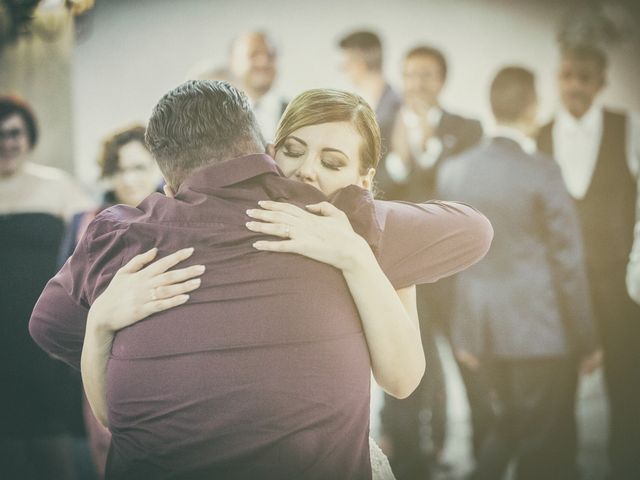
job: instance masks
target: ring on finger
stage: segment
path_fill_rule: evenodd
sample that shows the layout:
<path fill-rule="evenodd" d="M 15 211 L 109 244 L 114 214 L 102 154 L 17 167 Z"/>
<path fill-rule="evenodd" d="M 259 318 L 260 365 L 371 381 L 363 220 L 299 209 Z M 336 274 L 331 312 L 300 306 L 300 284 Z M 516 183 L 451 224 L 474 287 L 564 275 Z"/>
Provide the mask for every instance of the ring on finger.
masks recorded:
<path fill-rule="evenodd" d="M 285 237 L 290 238 L 291 238 L 290 233 L 290 227 L 291 226 L 287 225 L 285 227 Z"/>
<path fill-rule="evenodd" d="M 152 288 L 151 291 L 151 299 L 152 301 L 156 301 L 158 299 L 157 296 L 156 292 L 156 288 Z"/>

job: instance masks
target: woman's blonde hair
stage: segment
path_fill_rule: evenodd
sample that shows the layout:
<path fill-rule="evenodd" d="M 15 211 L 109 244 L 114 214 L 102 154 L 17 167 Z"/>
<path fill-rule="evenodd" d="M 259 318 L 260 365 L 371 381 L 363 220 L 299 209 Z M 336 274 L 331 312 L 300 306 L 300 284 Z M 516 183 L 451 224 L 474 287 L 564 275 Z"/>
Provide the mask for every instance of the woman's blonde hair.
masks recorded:
<path fill-rule="evenodd" d="M 276 150 L 280 148 L 287 137 L 300 128 L 320 124 L 334 122 L 349 122 L 361 136 L 362 141 L 360 149 L 360 174 L 366 174 L 370 168 L 376 168 L 381 155 L 381 140 L 380 131 L 374 112 L 366 101 L 357 94 L 333 89 L 311 89 L 300 94 L 291 101 L 283 114 L 277 129 L 275 141 Z"/>

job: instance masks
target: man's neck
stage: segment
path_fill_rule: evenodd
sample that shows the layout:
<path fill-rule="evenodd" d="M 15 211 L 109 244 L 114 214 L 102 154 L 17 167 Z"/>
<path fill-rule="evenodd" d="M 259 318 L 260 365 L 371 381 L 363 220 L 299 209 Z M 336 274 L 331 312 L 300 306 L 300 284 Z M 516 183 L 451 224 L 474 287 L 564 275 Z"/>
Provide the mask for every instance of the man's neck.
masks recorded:
<path fill-rule="evenodd" d="M 532 138 L 533 137 L 532 133 L 534 129 L 530 123 L 522 121 L 510 122 L 496 121 L 496 130 L 504 132 L 510 131 L 517 132 L 517 134 L 525 136 L 528 138 Z"/>
<path fill-rule="evenodd" d="M 536 150 L 536 145 L 533 139 L 535 127 L 531 123 L 527 122 L 497 122 L 494 134 L 495 137 L 507 138 L 516 142 L 527 154 L 533 154 Z"/>
<path fill-rule="evenodd" d="M 370 105 L 375 110 L 384 92 L 386 85 L 386 81 L 380 72 L 370 72 L 365 75 L 358 84 L 358 88 L 360 91 L 362 96 Z"/>

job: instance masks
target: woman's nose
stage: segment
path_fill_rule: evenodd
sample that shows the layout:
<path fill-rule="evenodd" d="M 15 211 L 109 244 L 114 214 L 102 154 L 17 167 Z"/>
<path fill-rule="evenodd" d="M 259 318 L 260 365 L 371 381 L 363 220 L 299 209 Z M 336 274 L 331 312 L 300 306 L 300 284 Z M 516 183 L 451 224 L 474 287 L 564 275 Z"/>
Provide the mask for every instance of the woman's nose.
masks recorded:
<path fill-rule="evenodd" d="M 316 165 L 315 159 L 311 158 L 306 158 L 300 165 L 296 173 L 296 175 L 300 180 L 309 182 L 315 181 L 316 175 Z"/>

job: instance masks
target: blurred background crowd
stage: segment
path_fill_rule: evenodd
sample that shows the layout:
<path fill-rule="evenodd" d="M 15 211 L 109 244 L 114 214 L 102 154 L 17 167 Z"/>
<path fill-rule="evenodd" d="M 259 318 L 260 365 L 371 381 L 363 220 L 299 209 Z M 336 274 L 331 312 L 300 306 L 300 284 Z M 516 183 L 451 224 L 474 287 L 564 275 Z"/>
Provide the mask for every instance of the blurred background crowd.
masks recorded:
<path fill-rule="evenodd" d="M 421 385 L 408 399 L 398 400 L 375 391 L 372 396 L 372 434 L 389 457 L 397 479 L 480 478 L 638 479 L 640 475 L 640 232 L 637 207 L 640 164 L 640 89 L 640 8 L 632 1 L 396 0 L 355 0 L 350 2 L 158 0 L 23 0 L 0 1 L 0 356 L 0 478 L 6 466 L 24 465 L 24 478 L 94 479 L 102 476 L 110 436 L 95 422 L 83 401 L 79 375 L 42 353 L 28 336 L 27 321 L 44 284 L 68 258 L 89 221 L 101 210 L 115 203 L 134 205 L 161 187 L 162 178 L 144 142 L 144 123 L 158 97 L 186 79 L 226 80 L 248 93 L 265 138 L 271 140 L 289 99 L 307 88 L 334 87 L 357 92 L 376 110 L 385 152 L 376 172 L 376 194 L 383 199 L 421 202 L 436 198 L 465 201 L 481 209 L 495 225 L 495 244 L 486 260 L 467 272 L 417 291 L 427 370 Z"/>

